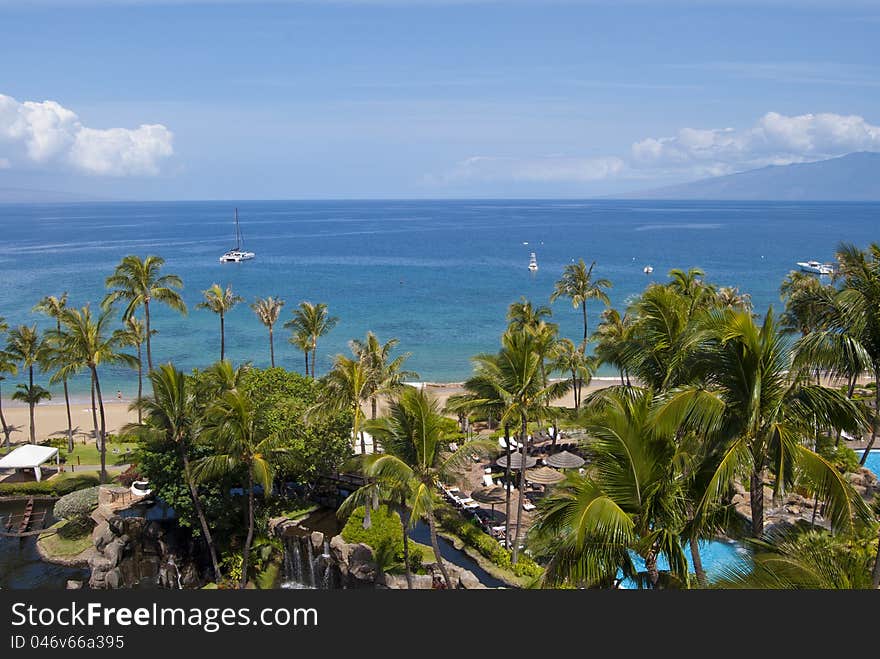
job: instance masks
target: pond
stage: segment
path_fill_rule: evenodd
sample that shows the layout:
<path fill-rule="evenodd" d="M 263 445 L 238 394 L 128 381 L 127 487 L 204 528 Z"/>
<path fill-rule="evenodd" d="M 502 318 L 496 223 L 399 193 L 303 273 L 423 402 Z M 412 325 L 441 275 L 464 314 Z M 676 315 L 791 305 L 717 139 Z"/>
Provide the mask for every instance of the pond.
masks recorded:
<path fill-rule="evenodd" d="M 21 538 L 0 537 L 0 589 L 65 589 L 68 580 L 89 580 L 89 568 L 74 568 L 43 562 L 36 548 L 37 535 Z M 22 513 L 25 503 L 22 499 L 14 501 L 0 501 L 0 517 L 3 521 L 3 528 L 10 514 L 17 515 Z M 35 501 L 34 514 L 38 520 L 43 510 L 47 513 L 45 526 L 49 526 L 56 521 L 51 515 L 53 501 Z"/>
<path fill-rule="evenodd" d="M 452 543 L 442 537 L 438 536 L 438 543 L 441 555 L 445 559 L 451 563 L 469 570 L 481 583 L 490 588 L 498 588 L 509 587 L 506 583 L 494 577 L 483 569 L 477 562 L 464 552 L 455 548 Z M 420 520 L 409 533 L 410 538 L 424 545 L 431 546 L 429 526 Z M 423 558 L 427 562 L 433 562 L 433 552 Z"/>

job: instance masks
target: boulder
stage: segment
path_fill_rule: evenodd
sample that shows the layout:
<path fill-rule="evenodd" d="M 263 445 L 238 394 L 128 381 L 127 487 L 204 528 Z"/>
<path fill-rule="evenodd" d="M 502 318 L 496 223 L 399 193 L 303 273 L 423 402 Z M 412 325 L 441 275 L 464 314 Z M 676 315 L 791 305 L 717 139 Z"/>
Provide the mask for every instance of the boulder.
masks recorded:
<path fill-rule="evenodd" d="M 115 567 L 117 564 L 99 553 L 88 558 L 89 565 L 94 573 L 96 572 L 105 573 Z"/>
<path fill-rule="evenodd" d="M 106 546 L 103 551 L 103 555 L 114 568 L 116 566 L 121 562 L 124 552 L 126 544 L 122 537 L 115 539 Z"/>
<path fill-rule="evenodd" d="M 98 551 L 102 551 L 105 547 L 117 537 L 108 525 L 104 524 L 100 530 L 96 529 L 96 534 L 94 542 L 95 546 Z"/>
<path fill-rule="evenodd" d="M 82 589 L 83 585 L 83 581 L 79 580 L 68 580 L 66 583 L 66 589 Z"/>
<path fill-rule="evenodd" d="M 369 546 L 363 543 L 358 543 L 351 546 L 352 548 L 349 554 L 348 571 L 348 575 L 360 581 L 374 582 L 376 578 L 376 565 L 373 559 L 373 551 Z"/>
<path fill-rule="evenodd" d="M 310 541 L 312 545 L 315 555 L 319 555 L 323 553 L 324 536 L 323 532 L 315 531 L 310 534 Z"/>
<path fill-rule="evenodd" d="M 119 568 L 115 568 L 106 573 L 105 580 L 105 584 L 107 588 L 114 589 L 119 589 L 123 585 L 122 583 L 121 572 Z"/>
<path fill-rule="evenodd" d="M 459 576 L 459 588 L 468 589 L 485 589 L 486 587 L 477 579 L 473 573 L 468 570 L 463 570 Z"/>
<path fill-rule="evenodd" d="M 107 520 L 108 526 L 115 536 L 120 536 L 126 533 L 125 526 L 125 519 L 117 515 L 111 515 Z"/>

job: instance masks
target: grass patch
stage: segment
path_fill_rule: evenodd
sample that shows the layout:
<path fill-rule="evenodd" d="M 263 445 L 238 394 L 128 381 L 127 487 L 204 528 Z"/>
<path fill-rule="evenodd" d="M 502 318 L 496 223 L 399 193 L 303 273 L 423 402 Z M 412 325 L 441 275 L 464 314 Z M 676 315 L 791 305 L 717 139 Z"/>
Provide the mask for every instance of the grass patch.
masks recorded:
<path fill-rule="evenodd" d="M 68 453 L 65 442 L 60 448 L 61 461 L 69 465 L 100 465 L 100 452 L 93 441 L 84 444 L 75 444 L 74 452 Z M 114 442 L 108 441 L 106 447 L 106 465 L 117 465 L 128 464 L 134 460 L 134 454 L 137 444 L 129 442 Z"/>
<path fill-rule="evenodd" d="M 73 521 L 61 520 L 47 530 L 55 532 L 40 535 L 38 541 L 43 552 L 47 555 L 53 557 L 68 558 L 78 555 L 93 545 L 91 537 L 92 525 Z"/>

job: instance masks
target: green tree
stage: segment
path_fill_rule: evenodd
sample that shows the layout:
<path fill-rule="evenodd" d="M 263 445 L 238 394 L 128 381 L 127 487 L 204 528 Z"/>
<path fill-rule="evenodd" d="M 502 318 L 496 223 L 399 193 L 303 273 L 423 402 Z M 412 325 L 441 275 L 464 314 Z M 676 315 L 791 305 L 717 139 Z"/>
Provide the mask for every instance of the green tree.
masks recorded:
<path fill-rule="evenodd" d="M 139 442 L 156 444 L 160 446 L 169 447 L 178 452 L 183 466 L 183 474 L 198 520 L 202 535 L 207 545 L 216 580 L 220 580 L 221 576 L 215 544 L 203 508 L 190 463 L 191 444 L 198 429 L 198 421 L 192 385 L 184 374 L 168 363 L 149 373 L 154 395 L 145 398 L 140 395 L 132 406 L 138 410 L 138 424 L 129 424 L 123 427 L 122 434 L 136 438 Z M 142 421 L 143 414 L 147 418 Z"/>
<path fill-rule="evenodd" d="M 134 254 L 123 258 L 116 267 L 113 274 L 106 279 L 105 285 L 109 290 L 102 302 L 102 308 L 107 309 L 120 300 L 127 302 L 123 315 L 123 321 L 133 315 L 139 307 L 143 307 L 146 327 L 146 341 L 148 370 L 152 370 L 153 366 L 151 340 L 152 335 L 150 305 L 153 300 L 183 314 L 187 312 L 186 306 L 177 289 L 183 289 L 182 279 L 174 274 L 160 275 L 160 271 L 165 262 L 163 258 L 151 255 L 142 259 Z"/>
<path fill-rule="evenodd" d="M 132 315 L 125 320 L 123 329 L 120 335 L 123 345 L 131 346 L 136 348 L 136 353 L 138 377 L 138 387 L 137 400 L 141 399 L 143 395 L 143 368 L 142 349 L 147 337 L 145 324 L 140 321 L 136 316 Z M 142 423 L 142 411 L 140 407 L 137 407 L 138 419 L 138 424 Z M 151 330 L 155 334 L 156 330 Z"/>
<path fill-rule="evenodd" d="M 15 375 L 17 372 L 17 364 L 9 358 L 5 352 L 0 352 L 0 384 L 5 380 L 5 374 Z M 12 428 L 6 422 L 2 409 L 2 391 L 0 391 L 0 422 L 4 435 L 4 447 L 8 450 L 11 444 L 10 436 Z"/>
<path fill-rule="evenodd" d="M 270 359 L 271 367 L 275 368 L 273 328 L 279 317 L 284 304 L 284 299 L 270 297 L 264 298 L 257 298 L 251 307 L 259 319 L 261 323 L 267 327 L 269 332 Z"/>
<path fill-rule="evenodd" d="M 666 428 L 678 428 L 685 420 L 702 435 L 722 442 L 723 452 L 709 481 L 698 514 L 704 514 L 727 493 L 736 474 L 749 473 L 752 536 L 761 537 L 764 523 L 764 486 L 768 470 L 772 471 L 775 494 L 793 485 L 797 469 L 827 503 L 827 511 L 834 528 L 848 530 L 867 513 L 864 503 L 833 465 L 804 445 L 814 437 L 816 425 L 854 432 L 865 423 L 860 409 L 840 392 L 808 383 L 793 367 L 791 349 L 770 308 L 760 328 L 748 312 L 727 309 L 712 311 L 704 321 L 704 340 L 697 354 L 697 363 L 702 364 L 704 385 L 683 386 L 670 393 L 659 418 Z"/>
<path fill-rule="evenodd" d="M 575 413 L 579 410 L 582 400 L 581 393 L 584 385 L 589 385 L 595 368 L 595 360 L 586 355 L 585 344 L 576 345 L 570 339 L 562 338 L 555 343 L 553 350 L 553 369 L 571 375 L 571 387 L 574 398 L 574 405 Z"/>
<path fill-rule="evenodd" d="M 311 343 L 311 373 L 313 378 L 317 376 L 316 352 L 318 340 L 332 330 L 337 325 L 338 317 L 329 316 L 327 305 L 323 303 L 314 304 L 303 300 L 293 312 L 293 318 L 285 323 L 284 327 L 291 330 L 295 337 L 301 334 L 307 335 Z"/>
<path fill-rule="evenodd" d="M 438 403 L 429 397 L 423 390 L 406 387 L 390 405 L 387 416 L 368 423 L 371 432 L 382 445 L 384 453 L 363 456 L 363 472 L 369 478 L 373 478 L 391 490 L 407 492 L 408 518 L 411 525 L 423 516 L 427 519 L 435 559 L 449 589 L 453 586 L 439 550 L 434 512 L 439 484 L 454 479 L 469 465 L 473 454 L 488 453 L 492 444 L 482 440 L 465 441 L 456 451 L 449 451 L 448 420 L 440 413 Z"/>
<path fill-rule="evenodd" d="M 616 309 L 610 308 L 602 312 L 602 319 L 591 338 L 596 344 L 594 352 L 600 364 L 609 364 L 614 366 L 619 370 L 621 385 L 629 384 L 627 369 L 626 347 L 631 340 L 631 332 L 634 318 L 629 314 L 621 315 Z"/>
<path fill-rule="evenodd" d="M 278 438 L 267 434 L 266 429 L 250 398 L 238 389 L 225 392 L 206 412 L 201 425 L 205 439 L 213 444 L 215 453 L 193 462 L 193 477 L 197 483 L 245 470 L 248 501 L 248 530 L 242 549 L 242 573 L 240 588 L 246 588 L 250 549 L 254 538 L 255 484 L 262 486 L 264 495 L 268 496 L 272 488 L 274 469 L 270 459 L 279 452 Z"/>
<path fill-rule="evenodd" d="M 405 378 L 418 378 L 418 374 L 412 371 L 403 370 L 403 365 L 411 353 L 405 353 L 392 359 L 390 354 L 399 343 L 399 339 L 393 338 L 383 344 L 379 340 L 374 333 L 370 331 L 363 342 L 354 338 L 349 344 L 354 356 L 360 360 L 364 361 L 369 372 L 369 380 L 368 385 L 371 408 L 371 419 L 375 419 L 377 415 L 377 400 L 379 396 L 395 394 L 403 387 Z"/>
<path fill-rule="evenodd" d="M 357 442 L 360 438 L 361 454 L 366 454 L 365 439 L 363 433 L 364 412 L 362 406 L 371 396 L 369 366 L 363 358 L 352 359 L 337 353 L 332 368 L 322 380 L 323 392 L 313 409 L 322 414 L 343 412 L 351 414 L 352 426 L 352 442 Z"/>
<path fill-rule="evenodd" d="M 197 304 L 197 308 L 206 309 L 218 315 L 220 320 L 220 361 L 225 361 L 225 316 L 239 303 L 245 300 L 243 297 L 234 294 L 228 284 L 225 289 L 221 288 L 219 284 L 214 283 L 209 289 L 203 291 L 204 301 Z"/>
<path fill-rule="evenodd" d="M 588 268 L 581 258 L 577 263 L 572 263 L 565 266 L 562 276 L 557 282 L 549 301 L 553 302 L 563 296 L 570 299 L 574 308 L 580 307 L 582 312 L 584 329 L 583 340 L 585 344 L 588 338 L 587 301 L 592 300 L 598 300 L 609 306 L 610 301 L 604 289 L 612 288 L 612 283 L 606 278 L 593 279 L 593 270 L 595 266 L 595 260 Z"/>
<path fill-rule="evenodd" d="M 42 298 L 34 308 L 35 311 L 45 314 L 56 321 L 56 330 L 60 332 L 61 328 L 60 317 L 67 305 L 68 293 L 64 292 L 60 297 L 48 296 Z M 68 452 L 72 453 L 74 449 L 73 429 L 69 395 L 68 383 L 66 378 L 62 378 L 68 429 L 67 427 L 68 447 Z"/>
<path fill-rule="evenodd" d="M 30 418 L 30 440 L 31 444 L 36 443 L 34 406 L 42 400 L 51 397 L 48 390 L 34 384 L 34 367 L 44 362 L 47 352 L 47 347 L 45 339 L 37 329 L 35 324 L 31 326 L 21 325 L 8 331 L 5 351 L 6 359 L 22 366 L 28 373 L 28 385 L 21 385 L 14 395 L 13 399 L 28 403 Z"/>
<path fill-rule="evenodd" d="M 136 358 L 120 351 L 126 343 L 121 331 L 110 333 L 111 309 L 107 309 L 94 317 L 88 304 L 81 309 L 66 308 L 61 316 L 62 331 L 53 330 L 49 332 L 49 338 L 55 348 L 51 364 L 56 370 L 55 378 L 69 377 L 85 368 L 89 370 L 94 394 L 97 398 L 97 406 L 100 412 L 100 427 L 93 398 L 92 412 L 96 441 L 99 447 L 101 462 L 101 482 L 106 483 L 106 420 L 98 369 L 103 364 L 120 364 L 133 368 L 136 364 Z"/>
<path fill-rule="evenodd" d="M 309 355 L 312 348 L 312 343 L 310 335 L 304 330 L 301 329 L 294 332 L 288 340 L 289 343 L 299 350 L 303 352 L 305 366 L 304 375 L 308 378 L 310 374 L 309 363 Z"/>
<path fill-rule="evenodd" d="M 649 390 L 616 389 L 605 396 L 587 431 L 593 439 L 590 446 L 593 462 L 588 475 L 573 473 L 541 501 L 531 540 L 550 547 L 549 558 L 545 579 L 548 583 L 609 587 L 615 585 L 619 572 L 650 588 L 663 587 L 657 559 L 662 556 L 667 559 L 673 583 L 688 585 L 688 566 L 679 538 L 686 522 L 685 491 L 680 465 L 682 457 L 673 433 L 659 432 L 652 421 L 653 394 Z M 640 579 L 630 556 L 632 550 L 644 560 L 646 580 Z"/>

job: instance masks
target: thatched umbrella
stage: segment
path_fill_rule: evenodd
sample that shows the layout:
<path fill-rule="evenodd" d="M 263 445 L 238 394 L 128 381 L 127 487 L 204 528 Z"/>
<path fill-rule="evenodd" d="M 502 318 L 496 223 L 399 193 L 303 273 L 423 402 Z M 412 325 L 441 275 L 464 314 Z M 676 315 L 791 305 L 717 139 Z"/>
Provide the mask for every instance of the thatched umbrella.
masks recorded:
<path fill-rule="evenodd" d="M 564 469 L 579 468 L 585 464 L 585 460 L 581 457 L 567 451 L 561 451 L 561 452 L 553 454 L 545 459 L 546 464 L 553 467 Z"/>
<path fill-rule="evenodd" d="M 490 504 L 494 520 L 494 505 L 505 503 L 506 499 L 506 493 L 504 487 L 497 486 L 491 486 L 479 488 L 473 491 L 470 496 L 476 501 L 483 503 Z"/>
<path fill-rule="evenodd" d="M 531 482 L 546 485 L 551 485 L 565 480 L 565 476 L 558 471 L 549 467 L 543 466 L 541 467 L 527 469 L 524 474 L 524 477 Z"/>
<path fill-rule="evenodd" d="M 510 461 L 509 468 L 512 470 L 517 470 L 522 468 L 522 457 L 520 453 L 512 453 L 510 456 Z M 526 456 L 525 463 L 525 468 L 527 469 L 537 464 L 537 459 L 531 456 Z M 507 468 L 508 466 L 507 455 L 498 458 L 495 464 L 499 466 Z"/>

